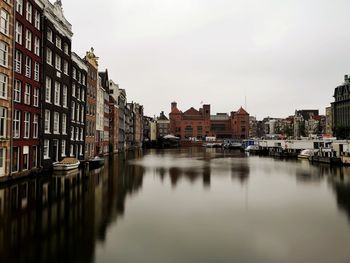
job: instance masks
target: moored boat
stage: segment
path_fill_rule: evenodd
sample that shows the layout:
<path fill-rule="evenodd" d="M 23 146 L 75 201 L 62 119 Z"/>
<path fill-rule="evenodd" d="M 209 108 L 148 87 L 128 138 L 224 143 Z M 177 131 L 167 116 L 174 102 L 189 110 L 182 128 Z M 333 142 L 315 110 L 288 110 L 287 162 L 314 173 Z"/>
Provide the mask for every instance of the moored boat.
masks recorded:
<path fill-rule="evenodd" d="M 96 168 L 104 165 L 105 160 L 104 158 L 99 156 L 95 156 L 93 159 L 89 160 L 89 165 L 90 169 L 92 168 Z"/>
<path fill-rule="evenodd" d="M 302 150 L 298 156 L 299 159 L 308 159 L 315 154 L 316 150 L 310 149 L 304 149 L 306 150 Z"/>
<path fill-rule="evenodd" d="M 75 158 L 69 157 L 65 158 L 62 161 L 53 163 L 53 169 L 56 171 L 66 171 L 76 169 L 79 167 L 80 163 L 80 161 Z"/>

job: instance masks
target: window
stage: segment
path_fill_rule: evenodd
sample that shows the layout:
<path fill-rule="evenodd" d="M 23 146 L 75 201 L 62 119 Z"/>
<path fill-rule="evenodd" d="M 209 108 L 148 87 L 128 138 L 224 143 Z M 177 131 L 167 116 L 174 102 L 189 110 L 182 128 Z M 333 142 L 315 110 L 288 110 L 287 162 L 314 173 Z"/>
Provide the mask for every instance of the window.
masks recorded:
<path fill-rule="evenodd" d="M 14 112 L 13 127 L 13 137 L 16 138 L 20 138 L 20 126 L 21 112 L 19 110 L 15 110 Z"/>
<path fill-rule="evenodd" d="M 83 128 L 80 128 L 80 141 L 83 141 Z"/>
<path fill-rule="evenodd" d="M 31 68 L 32 62 L 31 58 L 26 56 L 25 61 L 25 76 L 29 78 L 31 78 Z"/>
<path fill-rule="evenodd" d="M 72 113 L 71 117 L 72 121 L 75 121 L 75 103 L 76 102 L 72 101 L 71 106 L 71 115 Z"/>
<path fill-rule="evenodd" d="M 75 127 L 72 127 L 71 132 L 71 140 L 75 141 L 74 140 L 74 135 Z"/>
<path fill-rule="evenodd" d="M 0 98 L 7 99 L 8 82 L 8 76 L 4 74 L 0 73 Z"/>
<path fill-rule="evenodd" d="M 25 45 L 27 49 L 31 51 L 32 49 L 32 32 L 28 30 L 26 30 L 26 40 L 25 44 L 26 43 Z"/>
<path fill-rule="evenodd" d="M 12 163 L 12 172 L 17 172 L 19 168 L 19 147 L 13 147 L 12 150 L 13 153 L 12 158 L 13 162 Z"/>
<path fill-rule="evenodd" d="M 34 88 L 33 91 L 33 106 L 34 106 L 38 107 L 39 105 L 39 90 L 38 88 Z"/>
<path fill-rule="evenodd" d="M 39 63 L 35 62 L 34 65 L 34 79 L 35 81 L 39 81 L 40 79 L 40 67 Z"/>
<path fill-rule="evenodd" d="M 9 33 L 9 13 L 7 12 L 3 9 L 1 9 L 0 14 L 1 18 L 0 19 L 0 32 L 6 35 L 10 34 Z"/>
<path fill-rule="evenodd" d="M 51 29 L 49 27 L 47 30 L 47 40 L 50 40 L 48 41 L 53 42 L 53 34 Z"/>
<path fill-rule="evenodd" d="M 75 97 L 76 93 L 76 87 L 75 83 L 72 83 L 72 96 Z"/>
<path fill-rule="evenodd" d="M 56 47 L 60 49 L 62 48 L 61 43 L 61 38 L 57 36 L 56 37 Z"/>
<path fill-rule="evenodd" d="M 85 110 L 84 112 L 84 108 L 85 107 L 81 106 L 81 110 L 80 121 L 82 124 L 84 121 L 84 114 Z"/>
<path fill-rule="evenodd" d="M 30 105 L 31 88 L 32 87 L 28 84 L 25 84 L 25 90 L 24 99 L 24 103 Z"/>
<path fill-rule="evenodd" d="M 80 88 L 79 87 L 75 90 L 77 90 L 77 98 L 80 99 Z"/>
<path fill-rule="evenodd" d="M 3 107 L 0 107 L 0 136 L 1 138 L 5 138 L 7 134 L 6 131 L 7 127 L 6 122 L 7 124 L 7 109 Z"/>
<path fill-rule="evenodd" d="M 26 138 L 29 138 L 30 136 L 30 114 L 29 112 L 25 112 L 24 115 L 24 136 L 22 137 Z"/>
<path fill-rule="evenodd" d="M 44 147 L 43 151 L 44 159 L 48 159 L 49 157 L 49 140 L 44 140 Z"/>
<path fill-rule="evenodd" d="M 67 43 L 64 43 L 64 53 L 68 55 L 69 55 L 69 47 Z"/>
<path fill-rule="evenodd" d="M 74 156 L 74 147 L 72 144 L 70 147 L 70 156 Z"/>
<path fill-rule="evenodd" d="M 81 93 L 81 100 L 84 101 L 85 101 L 85 92 L 84 88 L 82 88 Z"/>
<path fill-rule="evenodd" d="M 61 57 L 57 55 L 55 57 L 55 66 L 57 70 L 61 71 Z"/>
<path fill-rule="evenodd" d="M 54 100 L 54 104 L 56 105 L 60 105 L 60 83 L 56 81 L 55 83 L 55 87 Z"/>
<path fill-rule="evenodd" d="M 15 80 L 14 91 L 14 101 L 17 102 L 21 102 L 21 92 L 22 82 L 18 80 Z"/>
<path fill-rule="evenodd" d="M 84 74 L 82 76 L 82 84 L 85 85 L 86 85 L 86 78 Z"/>
<path fill-rule="evenodd" d="M 33 138 L 38 138 L 38 121 L 39 119 L 38 114 L 34 114 L 33 117 Z"/>
<path fill-rule="evenodd" d="M 26 8 L 26 20 L 30 22 L 31 24 L 32 22 L 32 5 L 28 2 L 27 1 Z"/>
<path fill-rule="evenodd" d="M 72 75 L 73 79 L 77 80 L 76 79 L 76 68 L 73 67 L 73 75 L 72 73 L 73 77 Z"/>
<path fill-rule="evenodd" d="M 29 146 L 23 146 L 23 170 L 28 170 L 29 166 Z"/>
<path fill-rule="evenodd" d="M 37 10 L 35 13 L 35 26 L 39 31 L 40 29 L 40 14 Z"/>
<path fill-rule="evenodd" d="M 66 156 L 66 140 L 62 140 L 61 145 L 61 150 L 62 156 Z"/>
<path fill-rule="evenodd" d="M 36 35 L 34 38 L 34 54 L 38 56 L 40 56 L 40 40 Z"/>
<path fill-rule="evenodd" d="M 50 112 L 49 110 L 45 110 L 45 116 L 44 129 L 45 133 L 50 133 Z"/>
<path fill-rule="evenodd" d="M 16 20 L 15 33 L 15 40 L 18 44 L 22 45 L 22 24 L 21 24 L 17 21 Z"/>
<path fill-rule="evenodd" d="M 45 55 L 47 55 L 46 59 L 46 63 L 52 66 L 52 53 L 51 49 L 47 48 L 47 54 Z"/>
<path fill-rule="evenodd" d="M 58 112 L 54 112 L 54 130 L 53 132 L 57 134 L 59 133 L 59 114 Z"/>
<path fill-rule="evenodd" d="M 45 101 L 49 103 L 51 103 L 51 92 L 52 82 L 51 78 L 47 77 L 46 76 L 46 81 L 45 96 Z"/>
<path fill-rule="evenodd" d="M 33 146 L 32 149 L 32 167 L 37 167 L 37 146 Z"/>
<path fill-rule="evenodd" d="M 7 67 L 8 65 L 8 44 L 4 43 L 6 42 L 0 41 L 0 66 L 2 66 Z"/>
<path fill-rule="evenodd" d="M 22 65 L 22 53 L 20 51 L 16 50 L 15 53 L 15 70 L 17 73 L 21 73 Z"/>
<path fill-rule="evenodd" d="M 68 75 L 68 63 L 65 59 L 63 63 L 64 67 L 63 69 L 64 73 L 64 74 Z"/>
<path fill-rule="evenodd" d="M 62 114 L 62 134 L 67 134 L 67 128 L 66 130 L 67 124 L 67 118 L 66 114 Z"/>
<path fill-rule="evenodd" d="M 16 11 L 20 14 L 22 15 L 23 13 L 23 0 L 16 0 Z"/>
<path fill-rule="evenodd" d="M 65 84 L 63 87 L 62 105 L 63 107 L 67 107 L 67 87 Z"/>
<path fill-rule="evenodd" d="M 75 132 L 75 140 L 78 141 L 79 139 L 79 129 L 80 128 L 76 127 Z"/>

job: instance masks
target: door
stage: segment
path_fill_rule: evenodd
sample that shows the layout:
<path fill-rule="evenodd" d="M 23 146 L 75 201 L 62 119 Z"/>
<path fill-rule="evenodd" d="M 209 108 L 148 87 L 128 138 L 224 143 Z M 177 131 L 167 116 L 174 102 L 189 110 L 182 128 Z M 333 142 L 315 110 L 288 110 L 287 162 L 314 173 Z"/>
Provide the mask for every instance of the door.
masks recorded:
<path fill-rule="evenodd" d="M 57 162 L 58 160 L 58 140 L 53 140 L 53 162 Z"/>

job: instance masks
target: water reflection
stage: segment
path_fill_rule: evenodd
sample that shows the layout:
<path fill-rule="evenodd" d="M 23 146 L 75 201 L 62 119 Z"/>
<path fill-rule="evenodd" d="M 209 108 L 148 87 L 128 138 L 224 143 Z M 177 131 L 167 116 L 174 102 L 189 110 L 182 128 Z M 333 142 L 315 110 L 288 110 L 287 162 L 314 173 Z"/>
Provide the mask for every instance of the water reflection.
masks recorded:
<path fill-rule="evenodd" d="M 350 231 L 350 169 L 311 165 L 307 162 L 274 160 L 269 158 L 247 157 L 244 153 L 211 149 L 186 149 L 181 150 L 138 152 L 116 156 L 108 161 L 103 168 L 85 174 L 81 172 L 65 175 L 45 176 L 23 180 L 0 188 L 0 257 L 3 262 L 87 262 L 122 261 L 165 262 L 194 261 L 205 259 L 212 262 L 281 262 L 279 256 L 290 248 L 298 249 L 298 259 L 292 257 L 284 262 L 308 262 L 305 258 L 327 262 L 327 256 L 320 250 L 312 250 L 323 246 L 338 250 L 339 258 L 350 256 L 338 243 L 346 244 Z M 182 247 L 180 240 L 187 240 L 189 251 Z M 97 253 L 98 243 L 106 246 L 102 253 Z M 307 239 L 309 249 L 304 251 L 302 239 Z M 340 224 L 345 214 L 347 222 L 347 229 Z M 332 209 L 335 203 L 340 210 L 339 217 Z M 150 255 L 160 254 L 158 260 L 152 261 Z M 309 232 L 314 234 L 315 239 L 302 235 Z M 152 235 L 144 234 L 148 228 Z M 117 240 L 118 245 L 109 245 Z M 116 226 L 119 232 L 112 230 Z M 336 239 L 343 233 L 342 239 Z M 301 236 L 294 236 L 299 231 Z M 320 238 L 327 236 L 330 240 Z M 143 246 L 149 246 L 149 251 Z M 347 262 L 339 260 L 333 262 Z"/>

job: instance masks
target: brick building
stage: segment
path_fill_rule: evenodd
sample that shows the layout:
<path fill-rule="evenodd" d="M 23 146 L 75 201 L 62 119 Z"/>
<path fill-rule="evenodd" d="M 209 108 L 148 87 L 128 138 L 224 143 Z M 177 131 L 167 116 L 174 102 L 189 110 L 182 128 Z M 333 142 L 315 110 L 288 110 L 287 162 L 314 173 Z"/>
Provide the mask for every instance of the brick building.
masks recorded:
<path fill-rule="evenodd" d="M 39 121 L 41 118 L 41 112 L 40 107 L 42 56 L 41 47 L 42 35 L 41 26 L 42 6 L 37 5 L 40 1 L 27 0 L 16 4 L 15 28 L 15 58 L 14 73 L 15 78 L 13 96 L 13 102 L 14 109 L 13 120 L 12 173 L 16 173 L 22 171 L 29 171 L 40 166 L 39 149 L 40 144 L 39 135 Z"/>
<path fill-rule="evenodd" d="M 225 138 L 244 139 L 249 137 L 249 114 L 241 107 L 237 112 L 233 112 L 229 115 L 225 113 L 219 113 L 215 115 L 211 115 L 210 105 L 203 105 L 203 107 L 197 110 L 192 107 L 185 112 L 181 112 L 177 107 L 177 103 L 173 102 L 171 105 L 171 111 L 169 115 L 170 123 L 170 132 L 176 136 L 181 138 L 182 140 L 191 138 L 202 139 L 208 136 L 214 136 L 221 139 Z"/>
<path fill-rule="evenodd" d="M 13 29 L 14 12 L 13 1 L 1 1 L 0 4 L 1 19 L 0 26 L 0 178 L 10 175 L 11 157 L 11 148 L 10 141 L 12 129 L 11 117 L 12 115 L 12 104 L 13 72 L 13 35 L 14 27 Z M 23 11 L 23 4 L 22 6 L 22 13 Z"/>
<path fill-rule="evenodd" d="M 84 156 L 86 160 L 94 158 L 96 154 L 95 149 L 96 151 L 96 143 L 95 139 L 96 133 L 96 102 L 97 92 L 98 70 L 98 57 L 95 55 L 93 47 L 92 49 L 86 53 L 84 60 L 88 68 L 87 82 L 86 115 L 86 126 L 85 149 L 85 156 Z"/>

